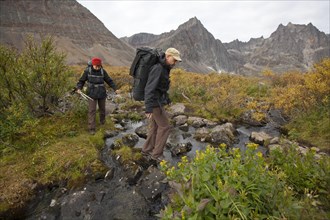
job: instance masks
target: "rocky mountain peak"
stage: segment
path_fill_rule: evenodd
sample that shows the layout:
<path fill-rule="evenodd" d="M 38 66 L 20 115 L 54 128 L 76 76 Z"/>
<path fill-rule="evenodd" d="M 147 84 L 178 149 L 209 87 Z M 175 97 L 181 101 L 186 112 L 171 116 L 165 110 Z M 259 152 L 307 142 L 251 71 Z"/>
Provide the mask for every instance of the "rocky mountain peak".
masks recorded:
<path fill-rule="evenodd" d="M 179 67 L 183 68 L 189 71 L 200 72 L 207 72 L 214 71 L 219 72 L 223 71 L 230 72 L 234 72 L 236 67 L 235 60 L 231 60 L 227 51 L 220 40 L 216 40 L 207 30 L 197 18 L 193 17 L 181 25 L 175 30 L 158 35 L 147 34 L 143 33 L 137 34 L 125 39 L 132 47 L 144 46 L 157 47 L 165 50 L 169 47 L 175 47 L 181 52 L 184 62 L 180 63 Z"/>
<path fill-rule="evenodd" d="M 97 17 L 75 0 L 58 1 L 52 0 L 35 0 L 31 1 L 17 0 L 2 0 L 0 3 L 1 14 L 0 12 L 0 42 L 21 49 L 26 35 L 31 34 L 38 40 L 44 36 L 52 36 L 55 40 L 58 49 L 67 53 L 67 61 L 69 64 L 86 63 L 91 57 L 96 56 L 101 57 L 105 63 L 115 65 L 129 65 L 128 60 L 133 60 L 134 49 L 121 41 L 112 34 Z"/>
<path fill-rule="evenodd" d="M 196 26 L 200 28 L 204 28 L 204 27 L 201 22 L 201 21 L 196 18 L 198 17 L 194 17 L 192 18 L 191 18 L 186 22 L 182 24 L 178 27 L 178 30 L 185 29 L 189 29 L 195 26 Z"/>
<path fill-rule="evenodd" d="M 274 31 L 268 39 L 261 38 L 251 39 L 249 42 L 245 43 L 234 41 L 225 45 L 229 52 L 231 54 L 239 60 L 244 65 L 241 69 L 241 73 L 259 72 L 266 67 L 276 72 L 282 72 L 292 70 L 307 71 L 314 63 L 319 61 L 325 57 L 330 57 L 329 37 L 324 33 L 320 31 L 311 23 L 307 25 L 295 24 L 289 22 L 286 26 L 282 24 L 279 25 L 275 32 Z"/>

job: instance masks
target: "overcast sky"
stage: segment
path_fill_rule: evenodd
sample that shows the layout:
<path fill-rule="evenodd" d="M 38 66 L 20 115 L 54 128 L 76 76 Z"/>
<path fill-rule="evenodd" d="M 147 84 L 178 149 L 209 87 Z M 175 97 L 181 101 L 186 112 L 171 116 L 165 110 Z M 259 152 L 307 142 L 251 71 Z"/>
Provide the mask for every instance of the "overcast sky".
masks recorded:
<path fill-rule="evenodd" d="M 307 0 L 301 1 L 295 0 L 289 1 L 285 0 L 267 1 L 258 0 L 252 1 L 210 1 L 204 0 L 196 1 L 143 1 L 79 0 L 77 1 L 89 10 L 118 38 L 143 32 L 155 34 L 159 34 L 173 30 L 193 17 L 197 17 L 208 31 L 216 38 L 224 42 L 228 42 L 238 39 L 241 41 L 247 41 L 251 38 L 255 38 L 263 36 L 267 38 L 276 30 L 279 24 L 287 25 L 289 21 L 295 24 L 308 24 L 310 22 L 320 30 L 328 34 L 330 31 L 330 0 Z"/>

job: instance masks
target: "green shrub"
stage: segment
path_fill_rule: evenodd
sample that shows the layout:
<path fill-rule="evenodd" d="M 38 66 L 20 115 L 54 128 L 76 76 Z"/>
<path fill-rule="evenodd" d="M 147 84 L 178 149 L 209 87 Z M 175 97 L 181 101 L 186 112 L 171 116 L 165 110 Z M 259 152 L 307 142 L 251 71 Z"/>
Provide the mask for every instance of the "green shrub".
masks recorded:
<path fill-rule="evenodd" d="M 327 155 L 320 159 L 316 159 L 315 152 L 315 148 L 312 148 L 304 154 L 299 155 L 298 146 L 292 146 L 282 151 L 272 151 L 269 160 L 271 161 L 270 165 L 272 170 L 281 170 L 285 173 L 287 185 L 293 188 L 298 198 L 303 198 L 307 196 L 313 195 L 313 203 L 321 206 L 326 210 L 330 210 L 330 206 L 329 202 L 330 198 L 329 194 L 330 190 L 330 161 Z"/>
<path fill-rule="evenodd" d="M 176 195 L 172 197 L 170 204 L 160 214 L 163 219 L 306 219 L 310 218 L 317 219 L 321 219 L 325 217 L 324 212 L 318 212 L 318 207 L 308 204 L 319 204 L 311 202 L 310 198 L 304 196 L 304 192 L 297 191 L 289 182 L 292 173 L 278 165 L 273 167 L 272 161 L 264 158 L 261 152 L 256 153 L 257 144 L 250 144 L 244 153 L 237 149 L 233 149 L 228 152 L 223 148 L 218 150 L 207 146 L 206 152 L 197 152 L 195 157 L 190 163 L 185 156 L 177 167 L 171 167 L 165 162 L 161 162 L 161 168 L 165 173 L 170 181 L 170 185 L 176 190 Z M 312 168 L 310 164 L 306 164 L 307 168 L 301 171 L 306 175 L 313 175 L 319 171 L 318 180 L 328 181 L 322 171 Z M 306 191 L 314 191 L 314 201 L 317 193 L 314 186 Z M 282 153 L 282 157 L 286 157 L 286 153 Z"/>
<path fill-rule="evenodd" d="M 45 38 L 39 45 L 32 37 L 28 36 L 26 42 L 25 48 L 18 58 L 18 65 L 20 66 L 21 73 L 20 86 L 20 95 L 21 99 L 30 108 L 32 112 L 41 115 L 48 112 L 50 108 L 57 105 L 58 100 L 68 89 L 68 78 L 71 73 L 69 68 L 65 65 L 65 55 L 58 52 L 56 50 L 53 39 L 50 37 Z"/>

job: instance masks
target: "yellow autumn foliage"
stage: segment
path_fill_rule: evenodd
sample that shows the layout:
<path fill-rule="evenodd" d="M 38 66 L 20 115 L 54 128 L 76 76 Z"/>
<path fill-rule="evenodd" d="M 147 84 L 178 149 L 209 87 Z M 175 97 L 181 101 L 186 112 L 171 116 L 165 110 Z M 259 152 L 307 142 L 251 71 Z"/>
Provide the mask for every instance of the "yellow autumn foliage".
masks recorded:
<path fill-rule="evenodd" d="M 277 76 L 273 86 L 271 99 L 274 101 L 275 107 L 283 109 L 288 115 L 293 116 L 303 113 L 307 113 L 307 112 L 315 107 L 325 107 L 329 106 L 330 82 L 330 59 L 325 59 L 319 63 L 315 64 L 313 69 L 305 74 L 299 73 L 290 73 L 279 76 Z"/>

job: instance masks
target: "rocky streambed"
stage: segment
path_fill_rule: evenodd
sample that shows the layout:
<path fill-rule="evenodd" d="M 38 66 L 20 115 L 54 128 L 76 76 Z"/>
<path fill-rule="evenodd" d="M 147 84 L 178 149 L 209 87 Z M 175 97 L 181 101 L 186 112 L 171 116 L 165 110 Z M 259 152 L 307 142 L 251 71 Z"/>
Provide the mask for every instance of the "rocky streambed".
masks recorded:
<path fill-rule="evenodd" d="M 124 119 L 116 123 L 117 131 L 105 132 L 105 145 L 100 154 L 100 158 L 108 168 L 107 172 L 78 189 L 68 190 L 65 186 L 57 185 L 39 191 L 36 199 L 28 205 L 24 219 L 94 219 L 139 220 L 158 219 L 157 215 L 160 211 L 169 201 L 169 197 L 172 192 L 163 173 L 159 169 L 159 165 L 155 162 L 142 157 L 129 161 L 124 161 L 120 155 L 112 154 L 114 150 L 119 149 L 124 145 L 132 148 L 133 152 L 139 153 L 147 135 L 147 126 L 145 121 L 135 122 Z M 193 158 L 197 150 L 204 150 L 207 145 L 212 145 L 216 147 L 223 143 L 230 147 L 237 147 L 244 151 L 248 142 L 258 143 L 260 151 L 266 154 L 268 150 L 279 146 L 280 133 L 279 129 L 285 121 L 277 111 L 269 112 L 267 123 L 257 124 L 247 117 L 239 125 L 228 122 L 215 122 L 197 117 L 190 117 L 185 114 L 185 105 L 177 104 L 170 108 L 171 121 L 173 125 L 164 154 L 167 161 L 174 166 L 184 155 L 189 158 Z"/>

